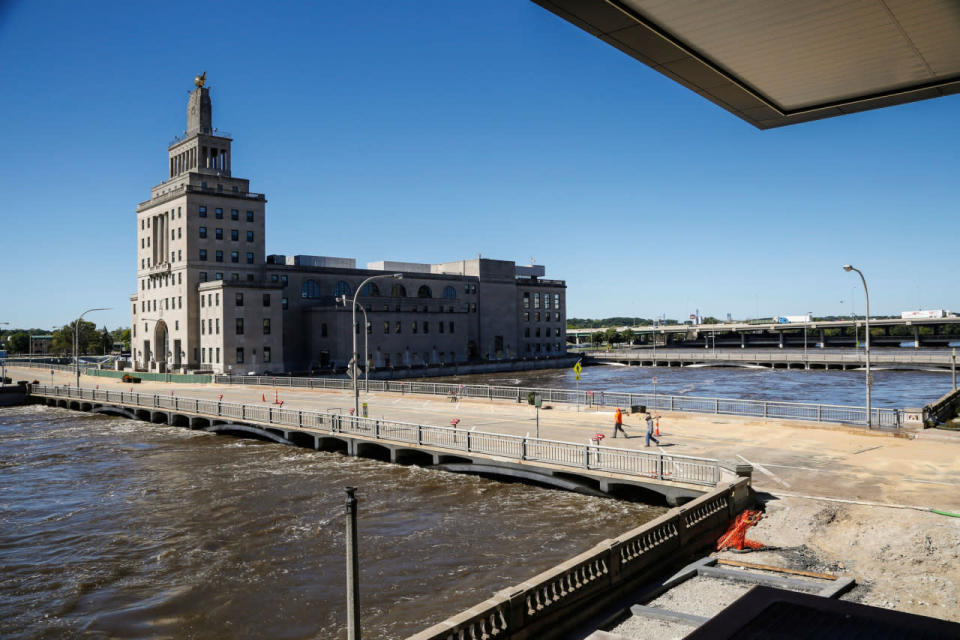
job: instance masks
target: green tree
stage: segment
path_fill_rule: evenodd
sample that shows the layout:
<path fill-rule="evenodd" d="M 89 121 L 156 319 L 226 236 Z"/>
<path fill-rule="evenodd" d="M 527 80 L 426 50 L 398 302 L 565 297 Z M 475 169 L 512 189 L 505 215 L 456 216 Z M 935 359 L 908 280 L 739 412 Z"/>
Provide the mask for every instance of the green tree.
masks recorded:
<path fill-rule="evenodd" d="M 29 334 L 23 331 L 17 331 L 8 336 L 6 343 L 7 345 L 7 350 L 12 353 L 25 353 L 29 351 Z"/>
<path fill-rule="evenodd" d="M 604 338 L 603 332 L 599 331 L 594 331 L 590 337 L 591 341 L 595 346 L 599 346 L 603 342 Z"/>
<path fill-rule="evenodd" d="M 634 344 L 636 337 L 632 329 L 628 328 L 623 331 L 621 335 L 624 342 L 630 345 Z"/>
<path fill-rule="evenodd" d="M 102 348 L 102 336 L 97 330 L 94 323 L 82 320 L 79 329 L 79 351 L 81 355 L 86 354 L 100 353 Z M 73 322 L 54 331 L 51 343 L 51 350 L 55 355 L 73 355 L 76 321 Z"/>
<path fill-rule="evenodd" d="M 612 328 L 608 328 L 603 334 L 605 339 L 607 343 L 611 345 L 622 341 L 622 336 L 616 329 Z"/>

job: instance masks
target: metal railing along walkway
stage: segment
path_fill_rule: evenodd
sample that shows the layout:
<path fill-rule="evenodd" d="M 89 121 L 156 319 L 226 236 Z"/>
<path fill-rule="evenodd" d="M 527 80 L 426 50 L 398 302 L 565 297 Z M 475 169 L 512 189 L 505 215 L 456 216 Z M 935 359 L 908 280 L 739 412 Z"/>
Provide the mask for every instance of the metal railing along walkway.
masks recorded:
<path fill-rule="evenodd" d="M 40 385 L 30 385 L 30 395 L 72 399 L 118 406 L 170 411 L 210 418 L 332 434 L 354 435 L 375 440 L 514 459 L 586 470 L 602 471 L 642 478 L 714 486 L 720 481 L 719 462 L 714 459 L 641 451 L 477 431 L 454 427 L 418 424 L 256 404 L 235 403 L 169 395 Z"/>
<path fill-rule="evenodd" d="M 866 424 L 866 407 L 726 398 L 715 398 L 627 392 L 574 390 L 527 387 L 516 387 L 401 381 L 370 380 L 359 382 L 360 388 L 365 391 L 407 394 L 423 394 L 448 397 L 501 399 L 524 403 L 530 393 L 540 395 L 544 402 L 627 408 L 642 405 L 650 411 L 664 411 L 748 416 L 752 417 L 834 423 Z M 316 389 L 352 390 L 353 384 L 350 379 L 214 375 L 214 383 L 300 387 Z M 901 426 L 900 410 L 893 408 L 872 408 L 872 424 L 884 428 L 897 428 Z"/>

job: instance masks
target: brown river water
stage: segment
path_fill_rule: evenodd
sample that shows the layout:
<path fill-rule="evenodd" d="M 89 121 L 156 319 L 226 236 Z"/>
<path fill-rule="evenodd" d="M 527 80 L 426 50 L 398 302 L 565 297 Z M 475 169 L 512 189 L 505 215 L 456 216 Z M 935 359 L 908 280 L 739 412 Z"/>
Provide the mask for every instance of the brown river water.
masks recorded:
<path fill-rule="evenodd" d="M 0 410 L 0 638 L 344 638 L 344 485 L 358 485 L 362 628 L 365 638 L 402 638 L 477 603 L 498 590 L 532 576 L 593 545 L 661 515 L 662 508 L 456 474 L 116 418 L 35 406 Z"/>

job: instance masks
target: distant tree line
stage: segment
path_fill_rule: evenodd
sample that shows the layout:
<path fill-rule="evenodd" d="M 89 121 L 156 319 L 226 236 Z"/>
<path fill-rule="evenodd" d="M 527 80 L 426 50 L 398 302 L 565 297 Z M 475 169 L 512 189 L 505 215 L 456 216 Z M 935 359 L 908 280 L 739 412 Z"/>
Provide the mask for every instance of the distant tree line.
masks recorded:
<path fill-rule="evenodd" d="M 115 343 L 122 344 L 124 350 L 130 350 L 130 329 L 119 328 L 109 331 L 105 326 L 98 330 L 94 323 L 82 320 L 79 329 L 79 349 L 81 354 L 94 355 L 105 355 L 111 352 Z M 30 329 L 13 329 L 0 331 L 0 343 L 9 354 L 30 354 L 30 335 L 52 335 L 49 330 L 32 328 Z M 72 355 L 74 347 L 76 321 L 57 329 L 53 330 L 50 351 L 51 355 L 63 356 Z"/>
<path fill-rule="evenodd" d="M 611 318 L 595 319 L 567 318 L 567 329 L 599 328 L 615 326 L 648 326 L 654 323 L 653 319 L 638 317 L 609 317 Z M 658 323 L 665 325 L 676 325 L 681 323 L 673 319 L 658 320 Z"/>

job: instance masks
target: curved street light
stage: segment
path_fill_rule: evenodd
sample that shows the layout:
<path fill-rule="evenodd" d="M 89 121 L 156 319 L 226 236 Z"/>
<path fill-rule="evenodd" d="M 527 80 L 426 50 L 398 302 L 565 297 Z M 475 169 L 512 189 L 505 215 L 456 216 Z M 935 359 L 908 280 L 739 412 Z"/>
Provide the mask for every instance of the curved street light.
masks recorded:
<path fill-rule="evenodd" d="M 113 308 L 94 308 L 84 311 L 77 320 L 75 327 L 74 354 L 76 378 L 76 387 L 79 388 L 80 384 L 79 349 L 79 329 L 83 316 L 90 312 L 105 310 L 110 310 Z"/>
<path fill-rule="evenodd" d="M 396 273 L 392 274 L 385 274 L 372 276 L 367 278 L 357 287 L 353 296 L 352 309 L 352 325 L 353 347 L 352 370 L 354 397 L 354 417 L 359 417 L 359 402 L 357 362 L 358 357 L 357 348 L 357 328 L 356 319 L 357 297 L 365 285 L 374 280 L 391 278 L 400 280 L 404 277 L 401 273 Z"/>
<path fill-rule="evenodd" d="M 871 388 L 872 382 L 870 370 L 870 340 L 869 311 L 869 295 L 864 275 L 860 270 L 849 264 L 846 264 L 841 267 L 848 272 L 854 271 L 858 273 L 862 281 L 865 293 L 865 329 L 866 333 L 865 344 L 866 388 L 866 425 L 868 429 L 872 429 L 871 392 Z"/>

